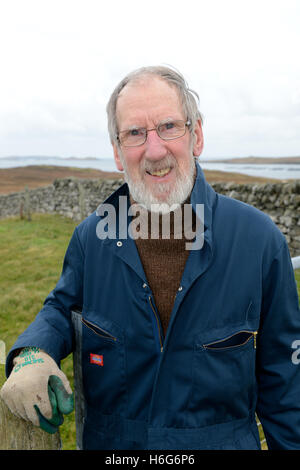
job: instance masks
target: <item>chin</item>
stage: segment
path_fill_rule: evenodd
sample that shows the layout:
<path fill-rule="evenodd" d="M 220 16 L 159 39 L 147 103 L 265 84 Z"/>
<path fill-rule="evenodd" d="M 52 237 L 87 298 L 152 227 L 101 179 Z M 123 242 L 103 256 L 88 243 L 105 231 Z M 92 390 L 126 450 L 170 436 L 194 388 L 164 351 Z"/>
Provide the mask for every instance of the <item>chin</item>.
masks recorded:
<path fill-rule="evenodd" d="M 142 177 L 138 180 L 133 181 L 125 170 L 125 180 L 128 184 L 130 193 L 135 202 L 145 207 L 148 211 L 159 212 L 170 212 L 170 206 L 174 211 L 173 207 L 183 204 L 187 200 L 191 193 L 194 184 L 195 166 L 191 164 L 190 168 L 190 172 L 184 175 L 179 175 L 175 181 L 165 182 L 158 183 L 154 185 L 148 185 Z M 161 205 L 165 207 L 161 209 L 159 208 L 154 209 L 150 207 L 153 205 Z"/>
<path fill-rule="evenodd" d="M 145 189 L 141 191 L 137 191 L 136 186 L 131 193 L 133 198 L 136 202 L 144 207 L 151 212 L 168 213 L 174 210 L 184 202 L 188 197 L 190 195 L 185 193 L 187 192 L 180 191 L 180 194 L 174 189 L 168 192 L 167 191 L 158 193 Z"/>

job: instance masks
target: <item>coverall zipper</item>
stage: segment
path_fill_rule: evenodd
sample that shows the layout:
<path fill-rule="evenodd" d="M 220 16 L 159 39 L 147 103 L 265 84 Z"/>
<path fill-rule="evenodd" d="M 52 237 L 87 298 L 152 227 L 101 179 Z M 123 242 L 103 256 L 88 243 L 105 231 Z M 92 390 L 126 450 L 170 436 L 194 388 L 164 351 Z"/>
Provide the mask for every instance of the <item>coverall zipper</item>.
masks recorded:
<path fill-rule="evenodd" d="M 86 326 L 96 334 L 99 336 L 110 339 L 114 341 L 117 341 L 117 338 L 110 334 L 110 333 L 91 322 L 86 320 L 82 318 L 81 320 L 84 325 Z"/>
<path fill-rule="evenodd" d="M 161 334 L 161 328 L 159 319 L 154 307 L 153 304 L 151 296 L 148 297 L 150 305 L 155 317 L 158 329 L 159 340 L 160 344 L 160 351 L 163 352 L 163 346 Z"/>
<path fill-rule="evenodd" d="M 213 347 L 213 346 L 225 341 L 231 338 L 240 333 L 248 333 L 252 336 L 250 336 L 242 343 L 237 345 L 231 346 L 226 346 L 222 347 L 221 345 L 220 349 L 227 349 L 241 346 L 247 343 L 251 338 L 253 335 L 254 341 L 254 349 L 256 349 L 256 337 L 258 332 L 256 331 L 242 330 L 240 331 L 220 340 L 212 342 L 207 344 L 203 344 L 203 347 L 206 349 L 218 349 Z"/>

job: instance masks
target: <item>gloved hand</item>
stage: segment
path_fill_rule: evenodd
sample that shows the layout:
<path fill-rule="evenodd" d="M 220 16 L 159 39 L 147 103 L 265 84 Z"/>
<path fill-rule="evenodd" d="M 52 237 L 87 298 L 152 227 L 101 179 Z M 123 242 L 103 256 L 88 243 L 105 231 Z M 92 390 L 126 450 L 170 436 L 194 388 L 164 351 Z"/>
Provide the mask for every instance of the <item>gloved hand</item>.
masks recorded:
<path fill-rule="evenodd" d="M 20 354 L 13 359 L 14 368 L 0 391 L 0 395 L 13 414 L 26 420 L 31 421 L 34 425 L 39 426 L 45 431 L 49 433 L 55 433 L 64 420 L 62 415 L 70 413 L 74 407 L 72 390 L 65 375 L 58 367 L 55 361 L 46 353 L 37 348 L 31 347 L 22 349 Z"/>

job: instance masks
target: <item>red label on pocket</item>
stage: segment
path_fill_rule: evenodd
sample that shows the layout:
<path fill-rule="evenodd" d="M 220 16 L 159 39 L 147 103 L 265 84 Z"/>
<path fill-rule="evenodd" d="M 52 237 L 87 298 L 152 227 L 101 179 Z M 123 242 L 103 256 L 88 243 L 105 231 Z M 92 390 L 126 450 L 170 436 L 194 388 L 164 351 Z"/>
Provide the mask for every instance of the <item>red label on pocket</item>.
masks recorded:
<path fill-rule="evenodd" d="M 98 366 L 102 366 L 104 365 L 103 362 L 103 355 L 99 355 L 91 353 L 90 354 L 90 363 L 100 365 Z"/>

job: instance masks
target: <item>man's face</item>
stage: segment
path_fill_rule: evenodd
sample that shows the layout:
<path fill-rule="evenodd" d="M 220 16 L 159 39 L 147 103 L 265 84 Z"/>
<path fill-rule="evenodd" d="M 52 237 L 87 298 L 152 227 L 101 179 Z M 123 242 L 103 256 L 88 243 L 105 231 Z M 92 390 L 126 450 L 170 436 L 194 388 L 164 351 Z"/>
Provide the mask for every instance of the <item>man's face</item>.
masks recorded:
<path fill-rule="evenodd" d="M 135 201 L 146 206 L 149 211 L 151 204 L 181 204 L 187 199 L 192 189 L 194 181 L 195 165 L 193 155 L 200 155 L 203 145 L 203 137 L 200 122 L 197 121 L 194 140 L 188 128 L 184 136 L 174 140 L 164 141 L 157 134 L 155 130 L 149 132 L 145 143 L 136 147 L 118 147 L 114 144 L 114 153 L 116 164 L 118 169 L 125 172 L 125 179 L 129 186 L 130 193 Z M 159 77 L 144 77 L 138 81 L 130 83 L 120 93 L 117 104 L 117 119 L 120 132 L 131 128 L 140 127 L 151 129 L 155 127 L 161 122 L 169 119 L 186 121 L 187 117 L 183 113 L 177 90 Z"/>

